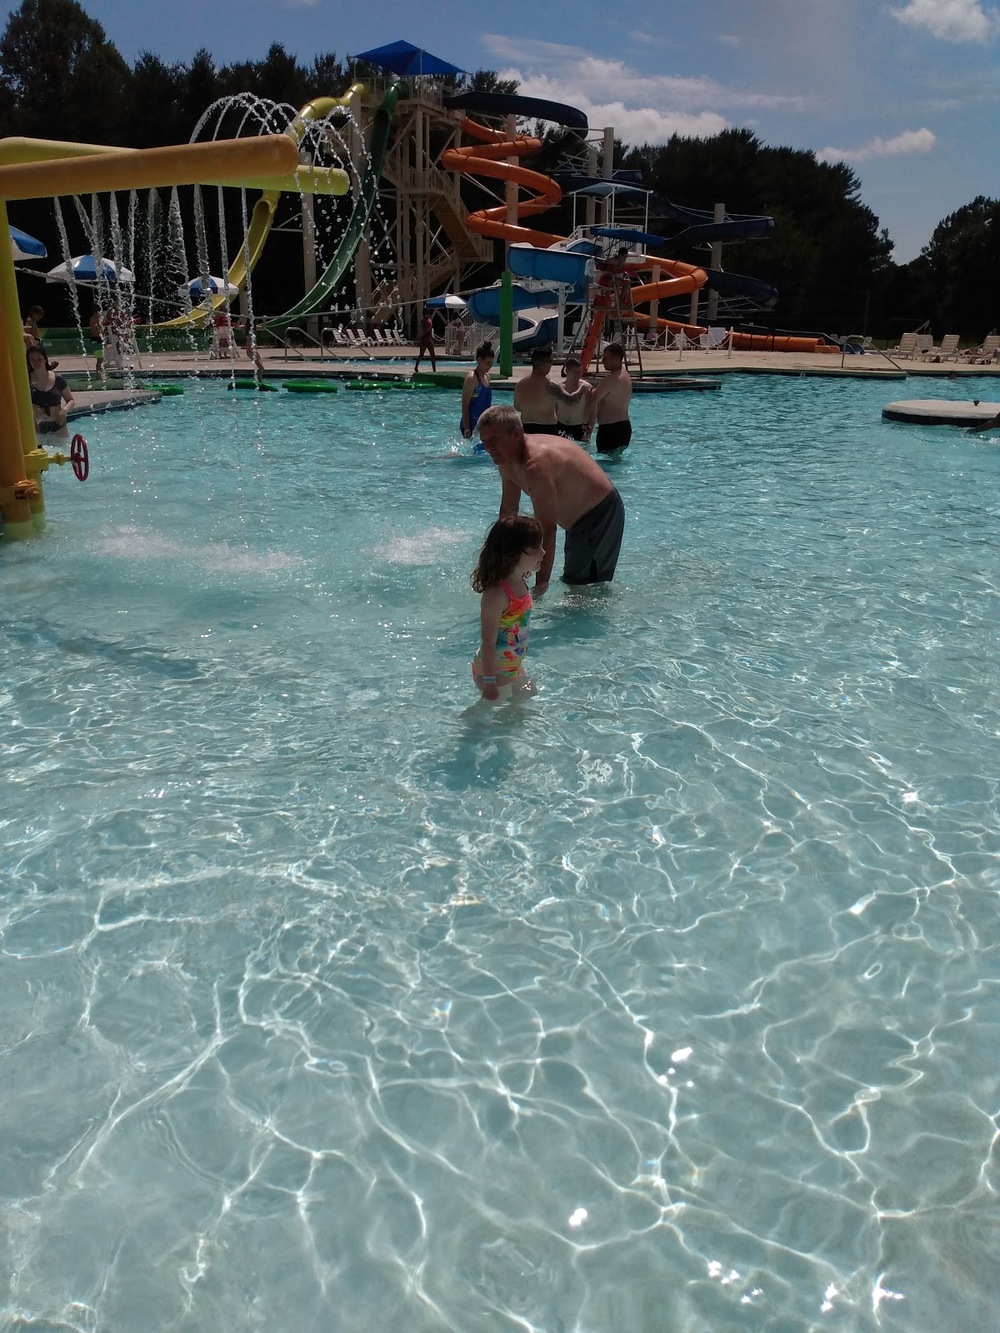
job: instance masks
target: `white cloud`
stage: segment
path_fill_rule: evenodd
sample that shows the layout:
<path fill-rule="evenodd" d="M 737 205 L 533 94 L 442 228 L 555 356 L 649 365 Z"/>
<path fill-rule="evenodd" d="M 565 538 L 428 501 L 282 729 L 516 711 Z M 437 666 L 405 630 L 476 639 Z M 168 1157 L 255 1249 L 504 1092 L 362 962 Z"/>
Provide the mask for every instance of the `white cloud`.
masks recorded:
<path fill-rule="evenodd" d="M 912 26 L 925 28 L 938 38 L 958 42 L 988 42 L 1000 27 L 996 10 L 986 12 L 979 0 L 909 0 L 905 7 L 891 11 L 897 19 Z"/>
<path fill-rule="evenodd" d="M 936 146 L 936 137 L 930 129 L 922 128 L 918 130 L 906 131 L 889 139 L 876 137 L 859 147 L 851 149 L 828 147 L 817 153 L 817 159 L 825 162 L 848 161 L 858 162 L 910 153 L 923 153 L 931 151 Z"/>
<path fill-rule="evenodd" d="M 485 35 L 484 42 L 494 56 L 510 61 L 509 67 L 500 71 L 501 77 L 517 80 L 522 94 L 572 104 L 585 112 L 592 127 L 614 126 L 617 136 L 629 143 L 662 142 L 673 134 L 699 138 L 716 134 L 732 123 L 730 117 L 737 113 L 744 122 L 748 112 L 767 108 L 802 109 L 804 98 L 730 87 L 703 75 L 642 74 L 623 60 L 600 58 L 579 47 L 536 41 L 512 40 L 499 35 Z"/>

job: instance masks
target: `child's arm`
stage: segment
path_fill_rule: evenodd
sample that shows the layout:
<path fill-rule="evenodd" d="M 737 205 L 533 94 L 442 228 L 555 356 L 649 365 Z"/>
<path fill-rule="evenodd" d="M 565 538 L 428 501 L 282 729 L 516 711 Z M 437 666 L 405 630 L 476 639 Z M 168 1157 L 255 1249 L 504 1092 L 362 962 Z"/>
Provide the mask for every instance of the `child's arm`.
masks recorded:
<path fill-rule="evenodd" d="M 488 588 L 483 592 L 481 602 L 481 634 L 480 657 L 483 668 L 483 699 L 494 701 L 499 698 L 499 686 L 496 679 L 497 673 L 496 651 L 500 619 L 507 600 L 506 595 L 501 587 L 495 585 Z"/>

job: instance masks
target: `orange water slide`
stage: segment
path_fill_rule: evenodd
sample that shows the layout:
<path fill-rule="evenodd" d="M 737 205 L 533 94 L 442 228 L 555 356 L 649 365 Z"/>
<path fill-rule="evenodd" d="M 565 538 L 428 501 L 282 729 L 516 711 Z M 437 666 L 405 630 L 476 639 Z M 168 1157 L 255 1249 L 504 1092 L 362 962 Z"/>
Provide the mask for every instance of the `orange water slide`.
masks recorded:
<path fill-rule="evenodd" d="M 533 197 L 517 201 L 518 219 L 546 212 L 561 201 L 563 192 L 556 182 L 541 173 L 510 163 L 503 159 L 535 155 L 542 149 L 541 140 L 528 136 L 507 137 L 504 133 L 464 118 L 461 127 L 463 134 L 478 140 L 475 144 L 446 150 L 441 157 L 441 164 L 445 169 L 512 182 L 536 192 Z M 524 242 L 540 248 L 547 248 L 563 237 L 508 223 L 506 204 L 476 211 L 467 215 L 466 224 L 476 234 L 514 242 Z"/>

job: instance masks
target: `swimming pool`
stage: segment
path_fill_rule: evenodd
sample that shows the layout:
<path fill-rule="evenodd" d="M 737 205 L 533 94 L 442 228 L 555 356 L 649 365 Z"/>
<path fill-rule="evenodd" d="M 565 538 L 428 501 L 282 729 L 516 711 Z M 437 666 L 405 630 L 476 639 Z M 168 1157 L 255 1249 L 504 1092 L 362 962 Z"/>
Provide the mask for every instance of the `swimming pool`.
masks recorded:
<path fill-rule="evenodd" d="M 47 535 L 3 548 L 7 800 L 0 927 L 4 1013 L 1 1261 L 4 1322 L 77 1329 L 524 1330 L 975 1329 L 995 1324 L 998 892 L 997 754 L 1000 439 L 880 421 L 899 385 L 744 377 L 714 393 L 641 398 L 634 406 L 636 444 L 613 470 L 629 515 L 618 579 L 607 589 L 553 590 L 536 611 L 529 661 L 541 692 L 523 704 L 482 710 L 468 674 L 479 610 L 467 576 L 499 498 L 496 470 L 458 448 L 456 394 L 244 395 L 208 383 L 148 409 L 89 422 L 91 481 L 49 473 Z M 996 397 L 989 381 L 935 386 L 942 395 Z"/>

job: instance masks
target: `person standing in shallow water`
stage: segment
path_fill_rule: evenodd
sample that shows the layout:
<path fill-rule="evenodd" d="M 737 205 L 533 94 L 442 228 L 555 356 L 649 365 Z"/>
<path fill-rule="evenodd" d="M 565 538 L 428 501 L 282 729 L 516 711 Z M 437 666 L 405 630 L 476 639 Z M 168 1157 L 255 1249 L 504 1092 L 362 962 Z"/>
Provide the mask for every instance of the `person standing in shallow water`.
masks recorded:
<path fill-rule="evenodd" d="M 601 454 L 623 451 L 631 441 L 632 430 L 629 415 L 629 407 L 632 394 L 632 382 L 624 363 L 624 347 L 619 343 L 610 343 L 605 348 L 602 359 L 605 374 L 594 391 L 588 413 L 588 423 L 591 427 L 596 419 L 598 426 L 595 449 Z"/>
<path fill-rule="evenodd" d="M 550 347 L 534 348 L 531 353 L 531 369 L 529 374 L 518 379 L 514 391 L 514 407 L 520 414 L 525 434 L 557 434 L 558 430 L 555 401 L 554 386 L 549 378 L 552 365 L 552 353 Z"/>
<path fill-rule="evenodd" d="M 492 389 L 490 385 L 489 373 L 494 361 L 493 343 L 485 340 L 476 350 L 476 365 L 466 376 L 463 384 L 461 421 L 460 428 L 464 440 L 473 438 L 479 418 L 492 403 Z"/>
<path fill-rule="evenodd" d="M 559 433 L 582 443 L 589 439 L 590 429 L 587 420 L 590 399 L 593 393 L 593 386 L 587 381 L 582 379 L 582 363 L 579 356 L 571 355 L 566 358 L 563 368 L 563 395 L 556 400 Z"/>
<path fill-rule="evenodd" d="M 479 418 L 479 432 L 483 447 L 498 468 L 502 482 L 500 518 L 518 513 L 522 491 L 530 497 L 534 514 L 541 524 L 544 555 L 535 583 L 535 596 L 541 596 L 548 586 L 553 566 L 557 526 L 566 531 L 563 581 L 574 585 L 607 582 L 614 577 L 624 528 L 624 508 L 621 497 L 602 468 L 579 444 L 559 436 L 546 434 L 525 435 L 517 410 L 506 406 L 492 406 Z"/>
<path fill-rule="evenodd" d="M 533 601 L 526 579 L 537 572 L 544 556 L 541 540 L 541 527 L 536 518 L 514 515 L 501 518 L 490 529 L 471 579 L 473 589 L 481 594 L 481 644 L 472 665 L 473 678 L 484 699 L 493 702 L 513 688 L 531 690 L 532 682 L 523 670 Z"/>

